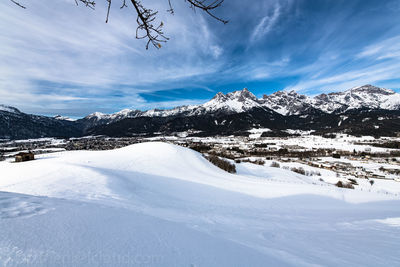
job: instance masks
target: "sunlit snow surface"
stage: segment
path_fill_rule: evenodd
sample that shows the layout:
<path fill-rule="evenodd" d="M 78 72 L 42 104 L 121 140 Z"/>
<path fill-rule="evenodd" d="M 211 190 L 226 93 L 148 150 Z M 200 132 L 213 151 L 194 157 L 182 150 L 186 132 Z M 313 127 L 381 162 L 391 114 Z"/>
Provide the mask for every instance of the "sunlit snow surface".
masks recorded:
<path fill-rule="evenodd" d="M 20 163 L 0 162 L 0 266 L 11 266 L 312 266 L 395 266 L 400 264 L 399 246 L 400 242 L 400 201 L 397 195 L 357 190 L 341 189 L 320 181 L 285 170 L 246 163 L 237 164 L 238 175 L 229 174 L 212 165 L 198 153 L 188 149 L 166 143 L 153 142 L 133 145 L 125 148 L 109 151 L 82 151 L 64 152 L 42 155 L 35 161 Z"/>

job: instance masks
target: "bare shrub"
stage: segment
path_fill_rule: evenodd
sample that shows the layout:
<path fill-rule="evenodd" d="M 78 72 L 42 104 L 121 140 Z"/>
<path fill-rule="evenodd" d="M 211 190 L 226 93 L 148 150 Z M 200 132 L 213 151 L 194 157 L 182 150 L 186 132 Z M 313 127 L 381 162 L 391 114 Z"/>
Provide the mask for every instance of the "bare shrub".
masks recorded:
<path fill-rule="evenodd" d="M 211 156 L 205 156 L 205 158 L 209 160 L 211 163 L 220 168 L 230 173 L 236 173 L 236 169 L 235 165 L 224 159 L 218 158 L 220 157 L 213 155 L 209 155 Z"/>
<path fill-rule="evenodd" d="M 300 168 L 292 167 L 290 170 L 297 173 L 304 175 L 306 175 L 306 173 L 304 169 L 305 168 L 299 167 Z"/>
<path fill-rule="evenodd" d="M 207 144 L 199 143 L 192 143 L 194 144 L 189 144 L 188 147 L 198 152 L 203 153 L 210 151 L 213 147 Z"/>
<path fill-rule="evenodd" d="M 358 185 L 357 181 L 354 179 L 350 178 L 347 180 L 349 180 L 351 184 L 356 185 Z"/>
<path fill-rule="evenodd" d="M 318 171 L 311 171 L 311 176 L 321 176 L 321 173 Z"/>
<path fill-rule="evenodd" d="M 280 164 L 277 162 L 273 161 L 270 166 L 271 167 L 280 168 Z"/>
<path fill-rule="evenodd" d="M 241 162 L 246 162 L 259 165 L 264 165 L 265 163 L 265 161 L 261 159 L 253 160 L 251 160 L 248 158 L 244 159 L 242 159 Z"/>
<path fill-rule="evenodd" d="M 252 162 L 253 163 L 259 165 L 264 165 L 265 163 L 265 161 L 261 159 L 258 159 Z"/>
<path fill-rule="evenodd" d="M 354 189 L 354 186 L 350 183 L 345 183 L 341 181 L 338 181 L 335 185 L 338 187 L 343 188 Z"/>

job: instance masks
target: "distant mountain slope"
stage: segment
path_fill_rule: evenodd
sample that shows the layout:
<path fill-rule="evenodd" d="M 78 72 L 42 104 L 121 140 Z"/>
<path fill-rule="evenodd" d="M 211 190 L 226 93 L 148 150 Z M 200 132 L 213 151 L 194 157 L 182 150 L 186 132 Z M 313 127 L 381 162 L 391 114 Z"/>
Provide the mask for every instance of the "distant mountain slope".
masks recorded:
<path fill-rule="evenodd" d="M 269 134 L 273 136 L 284 134 L 280 132 L 289 129 L 297 129 L 306 131 L 313 130 L 317 134 L 323 134 L 335 132 L 343 132 L 356 135 L 389 136 L 393 136 L 400 132 L 400 111 L 358 109 L 339 114 L 318 112 L 308 115 L 296 115 L 284 116 L 273 111 L 268 111 L 255 108 L 247 112 L 229 114 L 171 117 L 147 117 L 129 118 L 115 122 L 94 127 L 88 130 L 87 134 L 96 135 L 103 135 L 119 137 L 126 136 L 150 136 L 162 134 L 173 134 L 179 132 L 189 131 L 198 136 L 229 135 L 249 135 L 248 131 L 254 128 L 267 128 L 273 130 Z"/>
<path fill-rule="evenodd" d="M 66 137 L 93 134 L 104 134 L 114 136 L 121 136 L 167 134 L 191 130 L 205 134 L 240 134 L 252 128 L 265 127 L 275 130 L 293 129 L 312 130 L 319 132 L 340 131 L 363 133 L 393 135 L 400 131 L 398 127 L 400 104 L 400 95 L 391 90 L 368 85 L 364 85 L 341 92 L 318 95 L 312 98 L 292 91 L 280 91 L 258 98 L 246 88 L 226 94 L 218 93 L 209 101 L 200 105 L 182 106 L 165 110 L 156 109 L 144 111 L 125 109 L 113 114 L 105 114 L 96 112 L 76 121 L 63 117 L 57 116 L 52 118 L 26 114 L 13 107 L 0 105 L 0 138 L 29 138 L 49 136 L 61 136 Z M 345 121 L 344 117 L 351 118 Z"/>
<path fill-rule="evenodd" d="M 33 115 L 22 113 L 16 108 L 0 105 L 0 138 L 13 139 L 40 138 L 38 137 L 65 137 L 78 136 L 82 134 L 81 126 L 76 122 L 43 116 Z"/>

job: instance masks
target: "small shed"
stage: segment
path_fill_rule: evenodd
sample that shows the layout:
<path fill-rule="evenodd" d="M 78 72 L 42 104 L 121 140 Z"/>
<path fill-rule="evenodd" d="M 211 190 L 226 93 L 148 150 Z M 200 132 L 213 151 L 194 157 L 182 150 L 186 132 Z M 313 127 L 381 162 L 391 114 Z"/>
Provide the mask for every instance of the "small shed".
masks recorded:
<path fill-rule="evenodd" d="M 34 154 L 31 152 L 22 152 L 18 153 L 15 157 L 15 162 L 23 162 L 25 161 L 34 160 Z"/>

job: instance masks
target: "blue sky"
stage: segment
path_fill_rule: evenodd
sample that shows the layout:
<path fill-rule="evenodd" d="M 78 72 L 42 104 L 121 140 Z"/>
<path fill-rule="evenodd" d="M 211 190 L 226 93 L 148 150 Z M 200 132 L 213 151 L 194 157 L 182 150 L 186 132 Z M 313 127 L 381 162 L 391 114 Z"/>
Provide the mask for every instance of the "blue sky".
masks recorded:
<path fill-rule="evenodd" d="M 224 5 L 216 11 L 217 15 L 230 21 L 225 25 L 200 12 L 193 13 L 184 0 L 172 0 L 176 12 L 174 16 L 167 14 L 168 0 L 141 1 L 146 5 L 159 11 L 159 20 L 165 24 L 164 30 L 170 41 L 159 50 L 152 48 L 145 50 L 145 41 L 135 39 L 136 19 L 132 7 L 119 11 L 119 2 L 114 0 L 109 23 L 105 24 L 105 1 L 99 1 L 95 11 L 74 4 L 74 0 L 46 0 L 36 1 L 20 0 L 28 9 L 22 9 L 7 1 L 0 2 L 0 103 L 15 106 L 26 112 L 49 115 L 59 114 L 75 117 L 84 116 L 95 111 L 110 113 L 126 108 L 141 109 L 174 107 L 178 105 L 203 103 L 221 90 L 225 93 L 246 87 L 259 97 L 280 90 L 293 90 L 309 95 L 343 90 L 365 84 L 372 84 L 399 91 L 400 84 L 400 1 L 356 0 L 305 0 L 257 1 L 225 0 Z"/>

